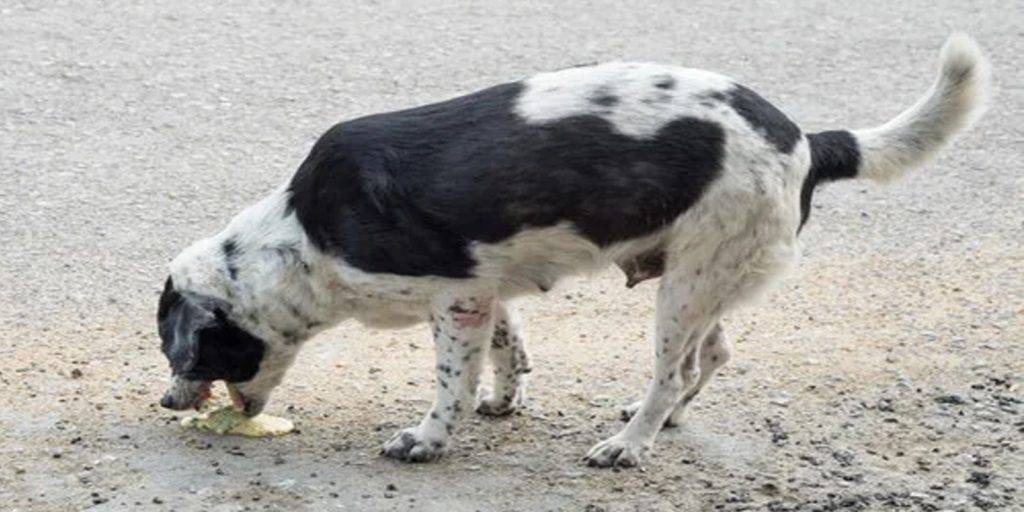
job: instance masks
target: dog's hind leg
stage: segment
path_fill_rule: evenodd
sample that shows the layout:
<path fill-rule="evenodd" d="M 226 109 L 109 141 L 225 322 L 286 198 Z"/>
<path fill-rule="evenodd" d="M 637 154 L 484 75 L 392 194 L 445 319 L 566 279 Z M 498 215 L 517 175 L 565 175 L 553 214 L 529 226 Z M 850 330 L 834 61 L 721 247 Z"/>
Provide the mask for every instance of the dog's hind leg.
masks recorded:
<path fill-rule="evenodd" d="M 635 466 L 652 446 L 658 432 L 675 407 L 700 377 L 699 366 L 696 362 L 701 342 L 718 320 L 721 310 L 721 300 L 711 293 L 715 288 L 705 284 L 708 280 L 698 280 L 687 283 L 677 272 L 663 276 L 658 292 L 657 308 L 654 375 L 639 408 L 622 431 L 594 446 L 586 457 L 588 465 L 601 467 L 620 466 Z"/>
<path fill-rule="evenodd" d="M 793 256 L 792 231 L 780 223 L 784 230 L 765 223 L 772 218 L 762 215 L 752 222 L 735 230 L 731 238 L 695 242 L 681 250 L 668 249 L 665 270 L 658 289 L 656 327 L 654 376 L 639 407 L 622 431 L 592 448 L 586 457 L 588 465 L 603 467 L 637 465 L 644 453 L 652 447 L 657 434 L 678 405 L 694 390 L 701 378 L 701 347 L 723 314 L 740 300 L 756 293 L 783 269 Z"/>
<path fill-rule="evenodd" d="M 700 376 L 694 387 L 685 394 L 682 400 L 674 409 L 664 424 L 665 428 L 680 426 L 685 409 L 689 404 L 704 387 L 714 374 L 730 360 L 732 353 L 731 343 L 725 335 L 720 323 L 715 326 L 705 338 L 699 350 L 700 364 Z M 624 421 L 628 421 L 640 407 L 642 401 L 637 401 L 627 406 L 622 409 L 622 417 Z M 681 370 L 693 364 L 689 356 L 681 365 Z"/>
<path fill-rule="evenodd" d="M 719 369 L 726 365 L 731 358 L 733 350 L 731 343 L 724 333 L 721 324 L 717 324 L 705 339 L 699 350 L 700 364 L 700 376 L 694 387 L 685 394 L 682 400 L 675 408 L 665 423 L 666 426 L 675 426 L 681 424 L 684 413 L 687 407 L 706 385 Z"/>
<path fill-rule="evenodd" d="M 398 432 L 383 446 L 382 453 L 396 459 L 413 462 L 427 462 L 439 458 L 444 454 L 450 437 L 463 413 L 472 406 L 487 343 L 492 339 L 494 298 L 490 295 L 453 296 L 447 295 L 432 301 L 431 310 L 436 358 L 436 397 L 430 410 L 417 426 Z"/>
<path fill-rule="evenodd" d="M 481 399 L 476 410 L 482 414 L 492 416 L 502 416 L 512 413 L 524 402 L 527 379 L 527 375 L 531 370 L 518 315 L 514 308 L 508 304 L 498 304 L 494 310 L 495 319 L 494 330 L 489 351 L 494 375 L 494 388 L 489 390 L 481 387 Z"/>

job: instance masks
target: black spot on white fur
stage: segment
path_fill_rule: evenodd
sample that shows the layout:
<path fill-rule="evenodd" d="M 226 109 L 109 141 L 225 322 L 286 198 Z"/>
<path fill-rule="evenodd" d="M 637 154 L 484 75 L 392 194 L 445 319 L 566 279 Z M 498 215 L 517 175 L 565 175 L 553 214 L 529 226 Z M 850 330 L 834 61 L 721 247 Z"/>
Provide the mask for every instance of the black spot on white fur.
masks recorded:
<path fill-rule="evenodd" d="M 237 251 L 237 245 L 233 239 L 229 238 L 222 243 L 222 251 L 224 254 L 225 264 L 230 278 L 233 280 L 237 279 L 238 269 L 234 261 Z"/>
<path fill-rule="evenodd" d="M 316 247 L 364 271 L 419 276 L 471 277 L 474 264 L 467 249 L 472 242 L 496 243 L 530 227 L 545 227 L 568 221 L 585 237 L 600 246 L 647 235 L 667 225 L 692 205 L 720 172 L 725 139 L 723 128 L 712 121 L 683 117 L 665 124 L 653 137 L 641 140 L 620 134 L 605 118 L 588 115 L 571 116 L 542 124 L 527 124 L 512 111 L 523 85 L 511 83 L 432 105 L 338 123 L 320 138 L 291 181 L 289 205 Z"/>
<path fill-rule="evenodd" d="M 599 88 L 589 99 L 590 102 L 603 107 L 612 107 L 618 104 L 620 100 L 617 96 L 613 94 L 605 88 Z"/>
<path fill-rule="evenodd" d="M 666 74 L 655 78 L 654 85 L 656 88 L 668 90 L 674 89 L 676 85 L 676 79 L 671 75 Z"/>
<path fill-rule="evenodd" d="M 781 153 L 789 154 L 799 139 L 801 134 L 799 128 L 784 114 L 767 101 L 753 91 L 737 83 L 727 94 L 729 105 Z"/>

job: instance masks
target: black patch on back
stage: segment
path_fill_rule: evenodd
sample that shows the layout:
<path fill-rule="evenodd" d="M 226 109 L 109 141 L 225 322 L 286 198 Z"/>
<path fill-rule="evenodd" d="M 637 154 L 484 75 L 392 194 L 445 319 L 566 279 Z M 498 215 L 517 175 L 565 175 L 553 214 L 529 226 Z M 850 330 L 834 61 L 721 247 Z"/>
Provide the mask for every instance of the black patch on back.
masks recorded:
<path fill-rule="evenodd" d="M 728 101 L 730 106 L 781 153 L 789 154 L 799 139 L 801 134 L 800 130 L 789 118 L 767 101 L 751 90 L 737 83 L 728 93 Z"/>
<path fill-rule="evenodd" d="M 229 238 L 222 243 L 222 251 L 224 255 L 226 267 L 230 277 L 234 281 L 237 277 L 238 270 L 234 262 L 234 258 L 237 252 L 237 246 L 233 239 Z"/>
<path fill-rule="evenodd" d="M 811 162 L 810 169 L 802 186 L 801 195 L 801 229 L 809 218 L 812 198 L 814 189 L 819 183 L 841 179 L 856 177 L 861 158 L 859 147 L 855 138 L 850 132 L 843 130 L 814 133 L 807 135 L 810 150 Z"/>
<path fill-rule="evenodd" d="M 174 374 L 190 380 L 210 381 L 223 379 L 229 382 L 243 382 L 252 379 L 258 371 L 265 349 L 263 341 L 245 331 L 228 318 L 229 305 L 217 299 L 192 295 L 184 295 L 175 290 L 172 280 L 168 278 L 159 302 L 157 317 L 162 351 L 168 359 Z"/>
<path fill-rule="evenodd" d="M 365 271 L 420 276 L 470 277 L 474 263 L 467 252 L 470 242 L 497 243 L 528 227 L 547 227 L 567 220 L 598 246 L 643 236 L 663 227 L 696 202 L 720 171 L 726 135 L 716 122 L 683 117 L 665 125 L 654 137 L 640 140 L 619 134 L 604 118 L 588 115 L 569 117 L 542 124 L 525 124 L 512 110 L 523 86 L 512 82 L 434 105 L 361 118 L 334 126 L 320 138 L 291 181 L 289 204 L 316 247 Z"/>

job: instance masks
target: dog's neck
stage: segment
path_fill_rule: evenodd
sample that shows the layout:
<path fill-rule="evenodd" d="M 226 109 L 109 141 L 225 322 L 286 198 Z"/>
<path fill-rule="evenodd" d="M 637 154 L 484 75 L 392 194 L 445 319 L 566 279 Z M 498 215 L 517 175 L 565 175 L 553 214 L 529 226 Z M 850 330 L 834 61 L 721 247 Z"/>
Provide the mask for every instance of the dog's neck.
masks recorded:
<path fill-rule="evenodd" d="M 281 188 L 237 215 L 224 230 L 215 235 L 197 242 L 181 253 L 170 265 L 172 279 L 178 289 L 221 299 L 231 306 L 230 318 L 248 331 L 268 341 L 295 345 L 347 318 L 336 299 L 338 294 L 336 289 L 319 289 L 325 286 L 336 288 L 344 287 L 338 280 L 319 275 L 333 270 L 322 261 L 323 256 L 312 250 L 294 214 L 287 210 L 287 193 Z"/>

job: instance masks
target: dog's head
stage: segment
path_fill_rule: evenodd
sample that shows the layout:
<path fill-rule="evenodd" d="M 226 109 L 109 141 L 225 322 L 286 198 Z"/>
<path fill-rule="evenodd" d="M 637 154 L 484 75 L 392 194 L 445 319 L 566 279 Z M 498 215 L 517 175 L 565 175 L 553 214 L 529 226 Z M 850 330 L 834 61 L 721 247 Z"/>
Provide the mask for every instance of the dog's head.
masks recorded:
<path fill-rule="evenodd" d="M 231 320 L 231 305 L 220 299 L 177 290 L 172 279 L 168 278 L 158 306 L 158 325 L 162 351 L 169 361 L 172 371 L 171 386 L 159 403 L 164 407 L 176 410 L 198 408 L 210 395 L 212 381 L 225 380 L 231 389 L 237 389 L 235 385 L 252 381 L 258 374 L 266 352 L 266 344 Z M 257 414 L 262 408 L 266 397 L 249 397 L 236 392 L 233 397 L 237 406 L 250 414 Z"/>

